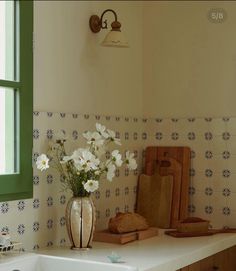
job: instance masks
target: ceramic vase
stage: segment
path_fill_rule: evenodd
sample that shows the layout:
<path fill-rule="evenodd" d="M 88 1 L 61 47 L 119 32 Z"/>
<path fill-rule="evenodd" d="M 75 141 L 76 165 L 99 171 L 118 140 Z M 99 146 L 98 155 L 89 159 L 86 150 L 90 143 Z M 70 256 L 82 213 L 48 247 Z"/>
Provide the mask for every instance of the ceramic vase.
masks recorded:
<path fill-rule="evenodd" d="M 93 240 L 93 234 L 95 226 L 95 218 L 96 220 L 95 208 L 91 197 L 72 197 L 69 201 L 66 208 L 66 224 L 69 237 L 71 244 L 72 244 L 71 249 L 84 249 L 91 248 L 92 238 Z"/>

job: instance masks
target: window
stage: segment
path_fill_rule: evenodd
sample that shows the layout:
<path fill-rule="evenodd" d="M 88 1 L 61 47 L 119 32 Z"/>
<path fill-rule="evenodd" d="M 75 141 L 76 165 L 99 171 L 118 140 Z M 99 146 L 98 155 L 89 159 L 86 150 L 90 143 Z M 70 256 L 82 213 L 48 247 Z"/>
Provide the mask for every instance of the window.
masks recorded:
<path fill-rule="evenodd" d="M 25 0 L 8 0 L 4 1 L 0 1 L 0 201 L 28 198 L 32 196 L 32 133 L 33 89 L 33 1 Z"/>

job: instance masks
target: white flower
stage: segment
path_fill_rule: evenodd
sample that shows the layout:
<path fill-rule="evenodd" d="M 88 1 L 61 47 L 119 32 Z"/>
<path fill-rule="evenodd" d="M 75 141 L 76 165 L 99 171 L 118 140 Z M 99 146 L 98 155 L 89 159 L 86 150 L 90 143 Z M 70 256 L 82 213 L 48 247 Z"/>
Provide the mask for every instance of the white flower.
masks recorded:
<path fill-rule="evenodd" d="M 96 156 L 91 153 L 88 149 L 79 149 L 73 152 L 75 153 L 72 154 L 72 158 L 76 167 L 78 171 L 85 170 L 83 171 L 87 172 L 91 170 L 97 170 L 100 163 L 100 160 L 96 158 Z"/>
<path fill-rule="evenodd" d="M 106 139 L 107 139 L 109 135 L 108 134 L 106 131 L 106 127 L 105 126 L 98 123 L 96 123 L 96 129 L 98 133 Z"/>
<path fill-rule="evenodd" d="M 107 129 L 108 137 L 108 138 L 116 144 L 119 145 L 121 145 L 120 139 L 116 138 L 115 132 L 111 130 Z"/>
<path fill-rule="evenodd" d="M 97 132 L 92 132 L 88 131 L 84 133 L 83 134 L 84 138 L 87 140 L 87 144 L 95 145 L 96 146 L 100 146 L 104 144 L 104 140 L 101 135 Z"/>
<path fill-rule="evenodd" d="M 82 155 L 82 151 L 85 149 L 82 148 L 77 148 L 79 149 L 75 150 L 71 156 L 64 156 L 60 162 L 60 163 L 64 164 L 62 163 L 67 163 L 68 161 L 73 160 L 75 164 L 79 163 L 81 155 Z"/>
<path fill-rule="evenodd" d="M 83 183 L 84 189 L 88 192 L 93 192 L 97 190 L 99 186 L 99 182 L 95 180 L 88 180 L 84 185 Z"/>
<path fill-rule="evenodd" d="M 49 163 L 49 158 L 44 154 L 40 154 L 42 155 L 38 156 L 36 163 L 37 168 L 42 171 L 47 169 L 48 167 L 49 169 L 48 161 Z"/>
<path fill-rule="evenodd" d="M 113 150 L 111 154 L 112 158 L 111 158 L 114 163 L 115 163 L 117 167 L 120 167 L 122 165 L 123 161 L 121 159 L 121 155 L 118 150 Z"/>
<path fill-rule="evenodd" d="M 126 158 L 125 163 L 126 163 L 128 168 L 131 170 L 135 170 L 137 167 L 137 163 L 135 159 L 134 158 L 134 153 L 130 153 L 128 150 L 126 153 Z"/>
<path fill-rule="evenodd" d="M 113 181 L 112 180 L 115 175 L 115 172 L 116 168 L 114 164 L 108 164 L 107 167 L 107 178 L 109 181 Z"/>

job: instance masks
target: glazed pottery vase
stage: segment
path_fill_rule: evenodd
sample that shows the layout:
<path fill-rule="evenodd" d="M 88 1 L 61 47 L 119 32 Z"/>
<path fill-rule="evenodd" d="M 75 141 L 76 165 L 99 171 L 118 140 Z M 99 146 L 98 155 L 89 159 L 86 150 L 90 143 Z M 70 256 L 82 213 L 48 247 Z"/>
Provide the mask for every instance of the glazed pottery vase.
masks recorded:
<path fill-rule="evenodd" d="M 70 249 L 82 249 L 91 248 L 92 238 L 93 240 L 93 234 L 95 226 L 95 218 L 96 220 L 95 208 L 91 197 L 72 197 L 69 201 L 66 208 L 66 223 L 68 235 L 72 245 Z"/>

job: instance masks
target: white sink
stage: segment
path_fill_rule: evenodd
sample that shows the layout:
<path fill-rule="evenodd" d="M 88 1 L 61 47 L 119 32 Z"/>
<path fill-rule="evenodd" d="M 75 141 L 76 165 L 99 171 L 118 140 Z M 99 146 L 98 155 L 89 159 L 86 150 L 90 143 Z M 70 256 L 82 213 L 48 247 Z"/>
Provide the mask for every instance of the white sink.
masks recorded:
<path fill-rule="evenodd" d="M 31 254 L 21 256 L 0 258 L 0 271 L 137 271 L 137 268 L 121 264 L 104 263 L 100 262 L 88 261 L 76 259 L 72 259 L 52 256 L 39 255 Z"/>

